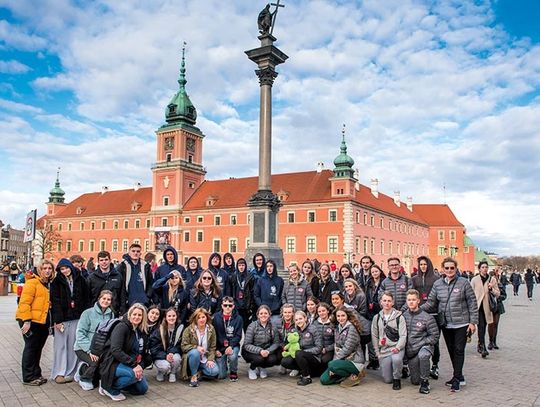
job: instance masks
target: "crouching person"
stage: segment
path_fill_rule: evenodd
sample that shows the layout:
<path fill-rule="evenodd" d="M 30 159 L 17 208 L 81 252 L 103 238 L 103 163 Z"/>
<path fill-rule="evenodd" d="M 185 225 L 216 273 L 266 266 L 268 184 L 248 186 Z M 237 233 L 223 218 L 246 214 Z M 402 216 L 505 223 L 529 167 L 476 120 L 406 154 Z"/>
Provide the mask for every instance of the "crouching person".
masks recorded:
<path fill-rule="evenodd" d="M 99 368 L 101 379 L 99 393 L 109 397 L 114 401 L 122 401 L 126 398 L 121 391 L 126 391 L 133 395 L 144 395 L 148 389 L 148 384 L 143 374 L 144 368 L 152 363 L 148 350 L 147 321 L 147 311 L 144 305 L 135 302 L 129 309 L 126 315 L 113 328 L 110 337 L 110 346 L 104 350 Z"/>
<path fill-rule="evenodd" d="M 176 375 L 181 363 L 180 349 L 183 326 L 180 322 L 175 308 L 171 307 L 166 311 L 164 319 L 157 330 L 155 330 L 150 338 L 150 350 L 153 362 L 157 370 L 156 381 L 161 382 L 165 381 L 165 376 L 169 376 L 169 382 L 173 383 L 176 382 Z"/>
<path fill-rule="evenodd" d="M 229 380 L 235 382 L 238 380 L 238 357 L 240 349 L 240 342 L 242 338 L 243 321 L 236 311 L 234 301 L 232 297 L 226 296 L 222 300 L 221 306 L 222 310 L 213 315 L 213 323 L 216 333 L 217 342 L 216 349 L 216 361 L 219 371 L 218 379 L 225 379 L 229 370 Z"/>
<path fill-rule="evenodd" d="M 190 324 L 184 331 L 182 335 L 181 349 L 184 355 L 182 362 L 182 380 L 190 379 L 190 387 L 199 387 L 199 378 L 203 376 L 211 378 L 217 378 L 219 371 L 215 361 L 216 351 L 216 333 L 212 323 L 212 318 L 209 311 L 203 308 L 196 308 L 190 318 Z"/>
<path fill-rule="evenodd" d="M 420 385 L 419 392 L 423 394 L 429 394 L 430 390 L 428 378 L 430 373 L 430 359 L 434 351 L 434 345 L 438 343 L 439 335 L 439 331 L 434 317 L 419 308 L 420 302 L 420 295 L 418 291 L 414 289 L 410 289 L 407 293 L 407 299 L 406 299 L 408 310 L 403 313 L 406 322 L 407 330 L 407 335 L 406 354 L 410 371 L 411 384 Z"/>

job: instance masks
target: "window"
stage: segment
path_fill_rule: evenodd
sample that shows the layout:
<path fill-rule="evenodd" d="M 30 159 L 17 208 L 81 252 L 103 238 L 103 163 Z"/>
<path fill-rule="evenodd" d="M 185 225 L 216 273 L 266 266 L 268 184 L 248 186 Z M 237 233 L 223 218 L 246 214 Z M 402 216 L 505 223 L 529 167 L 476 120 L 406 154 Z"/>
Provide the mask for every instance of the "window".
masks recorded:
<path fill-rule="evenodd" d="M 454 230 L 450 230 L 449 234 L 450 238 L 450 240 L 455 241 L 456 239 L 456 231 Z"/>
<path fill-rule="evenodd" d="M 101 228 L 103 231 L 106 227 L 106 221 L 101 221 Z"/>
<path fill-rule="evenodd" d="M 314 237 L 308 237 L 306 242 L 307 252 L 311 253 L 315 253 L 316 251 L 316 238 Z"/>
<path fill-rule="evenodd" d="M 95 242 L 94 240 L 90 240 L 89 243 L 89 250 L 90 252 L 94 252 L 95 250 Z"/>
<path fill-rule="evenodd" d="M 220 252 L 220 239 L 213 239 L 213 251 L 216 252 Z"/>
<path fill-rule="evenodd" d="M 190 223 L 190 217 L 184 217 L 184 223 Z"/>
<path fill-rule="evenodd" d="M 116 219 L 113 223 L 113 229 L 118 229 L 119 227 L 119 221 L 117 220 Z"/>
<path fill-rule="evenodd" d="M 465 246 L 464 249 L 464 253 L 469 253 L 469 246 Z"/>
<path fill-rule="evenodd" d="M 189 231 L 185 231 L 184 234 L 184 242 L 189 242 L 190 240 L 190 233 Z"/>
<path fill-rule="evenodd" d="M 337 210 L 329 210 L 329 220 L 330 222 L 334 222 L 337 221 Z"/>
<path fill-rule="evenodd" d="M 125 238 L 122 242 L 122 250 L 125 252 L 127 252 L 129 244 L 129 241 L 126 239 Z"/>
<path fill-rule="evenodd" d="M 128 229 L 129 227 L 129 222 L 128 220 L 124 220 L 124 229 Z"/>
<path fill-rule="evenodd" d="M 232 225 L 236 225 L 237 223 L 237 215 L 230 215 L 230 224 Z"/>
<path fill-rule="evenodd" d="M 147 219 L 146 220 L 146 228 L 149 229 L 151 225 L 151 219 L 149 218 Z"/>
<path fill-rule="evenodd" d="M 361 223 L 360 222 L 360 211 L 356 211 L 355 214 L 355 219 L 357 224 Z"/>
<path fill-rule="evenodd" d="M 364 225 L 367 225 L 368 224 L 367 219 L 367 214 L 368 213 L 364 212 L 363 217 L 363 221 Z"/>
<path fill-rule="evenodd" d="M 338 195 L 343 195 L 344 193 L 344 189 L 342 188 L 337 188 L 336 193 Z"/>
<path fill-rule="evenodd" d="M 375 223 L 375 219 L 374 215 L 371 215 L 370 218 L 370 224 L 373 228 Z"/>
<path fill-rule="evenodd" d="M 458 250 L 457 247 L 453 246 L 451 246 L 450 249 L 450 255 L 451 257 L 455 257 L 456 255 Z"/>
<path fill-rule="evenodd" d="M 287 222 L 290 223 L 294 223 L 295 221 L 295 213 L 293 212 L 288 212 L 287 215 Z"/>
<path fill-rule="evenodd" d="M 389 220 L 388 224 L 389 230 L 393 231 L 391 230 L 393 230 L 393 225 L 391 220 Z"/>
<path fill-rule="evenodd" d="M 91 227 L 90 228 L 91 230 L 95 230 L 95 222 L 91 222 Z"/>
<path fill-rule="evenodd" d="M 68 231 L 71 231 L 72 229 L 72 224 L 70 223 L 68 223 Z"/>
<path fill-rule="evenodd" d="M 360 253 L 360 249 L 361 239 L 358 237 L 356 237 L 355 240 L 355 253 Z"/>
<path fill-rule="evenodd" d="M 385 248 L 385 244 L 384 240 L 381 240 L 380 245 L 380 254 L 383 255 L 384 255 Z"/>
<path fill-rule="evenodd" d="M 193 162 L 193 155 L 189 154 L 188 157 L 188 162 L 191 163 Z"/>
<path fill-rule="evenodd" d="M 100 240 L 100 251 L 102 251 L 106 250 L 106 241 L 104 240 Z"/>
<path fill-rule="evenodd" d="M 202 242 L 203 240 L 203 231 L 197 231 L 197 242 Z"/>
<path fill-rule="evenodd" d="M 163 206 L 168 206 L 169 204 L 169 196 L 164 196 L 163 199 Z"/>
<path fill-rule="evenodd" d="M 203 223 L 204 218 L 202 217 L 204 216 L 198 216 L 197 219 L 197 223 Z"/>
<path fill-rule="evenodd" d="M 370 252 L 371 254 L 375 254 L 375 240 L 372 239 L 370 242 Z"/>
<path fill-rule="evenodd" d="M 62 243 L 63 242 L 59 241 L 57 243 L 57 251 L 60 252 L 62 251 Z"/>
<path fill-rule="evenodd" d="M 118 240 L 114 239 L 116 240 L 112 240 L 112 252 L 117 252 L 118 250 Z"/>
<path fill-rule="evenodd" d="M 439 230 L 438 233 L 438 238 L 439 240 L 443 240 L 445 239 L 445 235 L 444 230 Z"/>
<path fill-rule="evenodd" d="M 62 223 L 59 223 L 58 226 L 58 230 L 59 232 L 62 231 Z"/>
<path fill-rule="evenodd" d="M 380 228 L 383 229 L 384 229 L 384 219 L 382 216 L 380 219 Z"/>
<path fill-rule="evenodd" d="M 80 222 L 80 230 L 83 231 L 84 231 L 85 225 L 85 223 L 84 222 Z"/>
<path fill-rule="evenodd" d="M 168 224 L 168 219 L 167 217 L 163 217 L 162 219 L 161 217 L 161 226 L 166 227 Z"/>
<path fill-rule="evenodd" d="M 366 254 L 368 253 L 368 240 L 369 239 L 365 238 L 363 240 L 363 253 Z"/>
<path fill-rule="evenodd" d="M 441 256 L 445 256 L 447 251 L 446 247 L 444 246 L 439 245 L 438 248 L 438 255 Z"/>
<path fill-rule="evenodd" d="M 189 182 L 188 185 L 189 189 L 194 189 L 195 187 L 195 183 L 191 182 Z"/>
<path fill-rule="evenodd" d="M 171 153 L 167 153 L 166 156 L 166 160 L 167 162 L 171 162 L 172 158 L 172 154 Z"/>
<path fill-rule="evenodd" d="M 328 237 L 328 252 L 331 253 L 337 253 L 338 251 L 338 237 L 334 237 Z"/>
<path fill-rule="evenodd" d="M 238 248 L 238 242 L 236 238 L 233 238 L 229 239 L 229 252 L 232 253 L 236 253 Z"/>
<path fill-rule="evenodd" d="M 72 248 L 72 243 L 69 239 L 66 243 L 66 250 L 67 252 L 71 252 Z"/>
<path fill-rule="evenodd" d="M 145 239 L 144 246 L 144 250 L 147 251 L 149 250 L 149 239 Z"/>
<path fill-rule="evenodd" d="M 396 250 L 398 255 L 402 254 L 401 253 L 400 243 L 398 241 L 396 244 Z"/>
<path fill-rule="evenodd" d="M 214 218 L 214 225 L 218 226 L 221 225 L 221 216 L 219 215 L 215 215 Z"/>
<path fill-rule="evenodd" d="M 315 211 L 308 211 L 307 216 L 307 221 L 311 223 L 315 222 Z"/>
<path fill-rule="evenodd" d="M 140 227 L 140 220 L 138 219 L 136 219 L 134 224 L 136 229 L 139 229 Z"/>
<path fill-rule="evenodd" d="M 296 250 L 296 241 L 295 237 L 287 237 L 286 240 L 286 252 L 289 253 L 294 253 Z"/>
<path fill-rule="evenodd" d="M 394 254 L 393 253 L 393 245 L 392 241 L 389 241 L 388 244 L 388 250 L 390 255 Z"/>

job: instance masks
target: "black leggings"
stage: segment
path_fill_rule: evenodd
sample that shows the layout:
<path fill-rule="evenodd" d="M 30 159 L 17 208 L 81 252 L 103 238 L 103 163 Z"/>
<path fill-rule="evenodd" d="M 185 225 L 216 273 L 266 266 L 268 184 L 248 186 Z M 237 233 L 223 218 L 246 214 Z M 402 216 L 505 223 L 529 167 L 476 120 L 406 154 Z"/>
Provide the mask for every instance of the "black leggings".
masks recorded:
<path fill-rule="evenodd" d="M 435 343 L 434 347 L 434 351 L 432 357 L 432 364 L 438 366 L 438 363 L 439 365 L 441 355 L 440 350 L 440 336 L 441 330 L 440 326 L 438 326 L 439 334 L 439 338 L 437 342 Z"/>
<path fill-rule="evenodd" d="M 266 368 L 279 365 L 281 361 L 281 352 L 277 350 L 270 354 L 265 358 L 258 354 L 253 353 L 243 350 L 242 351 L 242 356 L 246 362 L 250 364 L 250 369 L 254 370 L 256 367 Z"/>
<path fill-rule="evenodd" d="M 479 318 L 478 329 L 478 341 L 479 345 L 485 345 L 485 337 L 487 324 L 486 319 L 485 312 L 482 304 L 480 304 L 478 311 Z"/>
<path fill-rule="evenodd" d="M 293 370 L 299 370 L 302 376 L 305 377 L 315 375 L 320 375 L 321 363 L 317 357 L 313 354 L 300 350 L 296 352 L 294 359 L 289 356 L 282 359 L 281 364 L 285 368 Z"/>
<path fill-rule="evenodd" d="M 465 350 L 467 333 L 468 325 L 460 328 L 442 328 L 443 335 L 445 339 L 446 344 L 453 368 L 453 377 L 459 380 L 463 379 L 463 368 L 465 357 Z"/>

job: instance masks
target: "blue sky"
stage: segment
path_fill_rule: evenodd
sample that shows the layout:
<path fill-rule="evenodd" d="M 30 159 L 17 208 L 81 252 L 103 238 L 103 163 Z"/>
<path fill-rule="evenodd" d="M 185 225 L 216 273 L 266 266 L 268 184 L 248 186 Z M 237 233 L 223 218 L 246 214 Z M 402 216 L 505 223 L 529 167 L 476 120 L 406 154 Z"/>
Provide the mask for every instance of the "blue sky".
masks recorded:
<path fill-rule="evenodd" d="M 479 247 L 503 254 L 540 254 L 538 183 L 540 145 L 540 2 L 535 0 L 462 1 L 364 0 L 302 0 L 285 2 L 274 32 L 279 47 L 291 58 L 280 67 L 274 90 L 273 172 L 311 170 L 321 160 L 329 167 L 339 148 L 341 124 L 346 123 L 349 151 L 357 163 L 363 185 L 378 177 L 381 191 L 391 195 L 397 190 L 419 203 L 448 202 Z M 244 51 L 257 46 L 256 18 L 265 1 L 239 0 L 235 2 L 182 0 L 128 1 L 0 0 L 0 184 L 0 220 L 21 227 L 27 210 L 35 208 L 42 212 L 58 166 L 62 167 L 61 179 L 68 201 L 85 192 L 151 182 L 150 166 L 155 156 L 155 131 L 164 121 L 164 108 L 176 89 L 181 43 L 187 41 L 187 90 L 199 113 L 198 126 L 205 132 L 204 161 L 210 179 L 253 175 L 257 173 L 258 83 Z"/>

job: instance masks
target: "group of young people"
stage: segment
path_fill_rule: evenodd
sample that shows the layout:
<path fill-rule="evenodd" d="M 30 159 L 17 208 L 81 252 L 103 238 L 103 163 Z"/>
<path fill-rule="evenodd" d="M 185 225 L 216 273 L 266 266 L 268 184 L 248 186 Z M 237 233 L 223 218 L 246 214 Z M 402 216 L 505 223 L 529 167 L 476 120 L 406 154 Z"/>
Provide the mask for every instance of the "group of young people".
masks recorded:
<path fill-rule="evenodd" d="M 50 379 L 58 383 L 77 381 L 84 390 L 94 389 L 116 401 L 125 399 L 124 391 L 136 395 L 145 394 L 149 386 L 143 370 L 155 367 L 157 381 L 176 382 L 178 376 L 192 387 L 198 387 L 202 378 L 238 380 L 238 362 L 240 354 L 248 365 L 248 379 L 266 378 L 270 367 L 279 366 L 279 373 L 298 377 L 297 385 L 310 385 L 316 376 L 324 386 L 338 383 L 344 387 L 358 386 L 368 369 L 380 370 L 382 379 L 396 390 L 401 389 L 401 379 L 409 377 L 424 395 L 430 392 L 429 378 L 438 379 L 439 337 L 443 334 L 453 367 L 453 376 L 446 384 L 455 392 L 464 384 L 463 367 L 467 338 L 479 327 L 479 353 L 487 353 L 484 338 L 487 324 L 493 323 L 489 296 L 500 297 L 497 281 L 485 273 L 487 267 L 481 264 L 477 281 L 459 277 L 455 260 L 447 257 L 442 264 L 443 276 L 436 273 L 430 260 L 424 256 L 418 258 L 418 273 L 410 278 L 404 274 L 398 258 L 388 258 L 388 275 L 367 256 L 361 258 L 361 268 L 356 274 L 347 263 L 334 272 L 326 262 L 316 270 L 311 260 L 289 266 L 287 279 L 280 277 L 275 262 L 256 253 L 250 269 L 244 259 L 235 260 L 231 254 L 211 254 L 206 270 L 201 267 L 196 257 L 189 257 L 186 267 L 179 264 L 176 250 L 169 246 L 163 253 L 164 262 L 154 272 L 141 258 L 141 246 L 134 243 L 115 269 L 111 264 L 110 253 L 103 251 L 97 254 L 97 267 L 86 276 L 66 258 L 56 264 L 46 260 L 39 265 L 36 273 L 28 276 L 16 314 L 25 343 L 22 360 L 23 384 L 38 386 L 45 383 L 40 366 L 41 351 L 50 332 L 54 333 L 54 359 Z"/>

